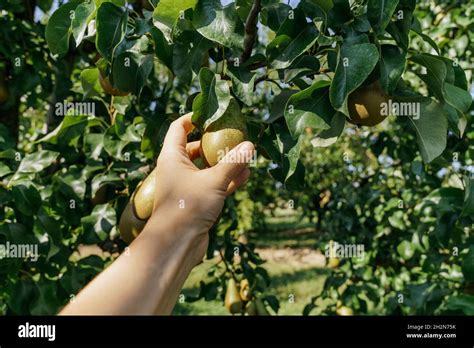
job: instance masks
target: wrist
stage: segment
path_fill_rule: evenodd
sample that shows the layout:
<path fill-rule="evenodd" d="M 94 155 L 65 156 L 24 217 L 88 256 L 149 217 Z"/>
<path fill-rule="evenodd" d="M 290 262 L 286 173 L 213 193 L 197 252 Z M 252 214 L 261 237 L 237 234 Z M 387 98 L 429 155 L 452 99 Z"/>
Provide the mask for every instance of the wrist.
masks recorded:
<path fill-rule="evenodd" d="M 151 247 L 158 245 L 164 247 L 168 250 L 173 251 L 173 257 L 182 257 L 184 261 L 191 260 L 191 268 L 202 261 L 207 245 L 208 236 L 207 231 L 203 232 L 197 224 L 189 223 L 189 218 L 185 217 L 184 210 L 158 208 L 151 216 L 141 234 L 149 240 Z"/>

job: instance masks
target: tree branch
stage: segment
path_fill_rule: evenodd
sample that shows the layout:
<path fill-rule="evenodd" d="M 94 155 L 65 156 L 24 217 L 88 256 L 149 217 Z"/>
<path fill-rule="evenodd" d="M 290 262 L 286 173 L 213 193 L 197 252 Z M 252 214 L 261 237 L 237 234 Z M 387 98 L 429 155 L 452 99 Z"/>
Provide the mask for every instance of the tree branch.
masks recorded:
<path fill-rule="evenodd" d="M 262 7 L 261 4 L 261 0 L 254 0 L 254 2 L 251 9 L 246 22 L 245 27 L 244 50 L 241 57 L 242 62 L 244 62 L 250 58 L 256 37 L 257 37 L 257 25 L 258 15 Z"/>

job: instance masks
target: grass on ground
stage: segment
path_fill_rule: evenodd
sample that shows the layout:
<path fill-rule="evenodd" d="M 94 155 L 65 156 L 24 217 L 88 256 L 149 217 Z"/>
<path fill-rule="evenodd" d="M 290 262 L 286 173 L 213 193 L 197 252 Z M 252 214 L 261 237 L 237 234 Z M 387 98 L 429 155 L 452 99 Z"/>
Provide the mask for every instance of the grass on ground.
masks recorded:
<path fill-rule="evenodd" d="M 279 315 L 301 315 L 304 307 L 310 300 L 322 290 L 326 272 L 324 268 L 308 266 L 303 264 L 299 265 L 287 262 L 270 260 L 263 265 L 271 277 L 271 283 L 268 293 L 276 296 L 280 302 Z M 286 220 L 278 217 L 269 219 L 267 231 L 250 234 L 250 240 L 256 244 L 257 248 L 265 248 L 276 249 L 310 247 L 314 246 L 317 236 L 307 221 L 294 219 Z M 172 314 L 179 315 L 229 315 L 220 299 L 209 301 L 201 300 L 191 303 L 177 303 Z M 185 290 L 196 292 L 199 287 L 199 282 L 206 278 L 208 268 L 219 260 L 218 259 L 208 260 L 195 268 L 185 283 Z"/>

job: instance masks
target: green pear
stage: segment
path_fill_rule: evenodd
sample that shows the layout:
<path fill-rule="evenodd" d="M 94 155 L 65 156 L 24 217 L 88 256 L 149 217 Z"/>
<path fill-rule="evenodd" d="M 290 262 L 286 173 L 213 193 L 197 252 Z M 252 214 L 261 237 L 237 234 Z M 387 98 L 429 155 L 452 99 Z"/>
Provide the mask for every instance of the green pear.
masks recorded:
<path fill-rule="evenodd" d="M 135 192 L 132 196 L 132 199 L 135 216 L 139 219 L 143 220 L 147 220 L 152 214 L 154 201 L 156 181 L 156 169 L 154 169 L 148 176 L 137 188 Z"/>
<path fill-rule="evenodd" d="M 233 314 L 238 313 L 242 311 L 243 304 L 235 281 L 232 277 L 228 282 L 227 284 L 227 288 L 225 298 L 225 306 L 229 312 Z"/>
<path fill-rule="evenodd" d="M 252 296 L 250 285 L 248 280 L 247 279 L 243 279 L 240 283 L 240 298 L 245 302 L 250 301 L 250 300 Z"/>
<path fill-rule="evenodd" d="M 350 94 L 348 100 L 348 108 L 350 117 L 349 122 L 359 126 L 363 126 L 372 127 L 377 125 L 385 120 L 386 116 L 381 115 L 382 105 L 389 102 L 390 98 L 384 91 L 381 86 L 379 81 L 367 86 L 360 87 Z"/>
<path fill-rule="evenodd" d="M 336 309 L 336 314 L 340 316 L 353 316 L 353 311 L 350 307 L 342 306 Z"/>
<path fill-rule="evenodd" d="M 141 220 L 136 217 L 134 213 L 132 204 L 129 202 L 126 207 L 122 213 L 120 220 L 119 225 L 120 234 L 122 239 L 129 244 L 134 240 L 143 229 L 146 223 L 146 221 Z"/>
<path fill-rule="evenodd" d="M 248 138 L 248 134 L 245 119 L 236 100 L 232 98 L 228 107 L 224 114 L 217 120 L 206 128 L 201 139 L 201 158 L 210 166 L 214 166 L 230 151 Z"/>

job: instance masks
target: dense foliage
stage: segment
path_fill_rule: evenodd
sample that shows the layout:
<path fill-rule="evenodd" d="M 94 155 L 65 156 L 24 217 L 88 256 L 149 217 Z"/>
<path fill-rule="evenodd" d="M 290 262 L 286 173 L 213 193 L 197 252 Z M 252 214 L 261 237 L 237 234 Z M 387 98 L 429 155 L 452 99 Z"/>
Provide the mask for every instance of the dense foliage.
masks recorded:
<path fill-rule="evenodd" d="M 283 3 L 277 0 L 240 0 L 222 5 L 219 0 L 147 1 L 104 0 L 72 1 L 12 0 L 0 5 L 0 76 L 8 91 L 8 99 L 0 105 L 0 243 L 38 244 L 40 257 L 36 262 L 26 259 L 0 259 L 0 308 L 4 314 L 54 314 L 92 278 L 126 248 L 115 226 L 132 192 L 153 166 L 170 121 L 191 110 L 197 130 L 190 137 L 197 140 L 205 127 L 220 117 L 235 97 L 246 114 L 251 140 L 257 144 L 259 158 L 246 189 L 229 198 L 220 221 L 210 232 L 209 259 L 219 254 L 223 260 L 211 268 L 198 296 L 185 296 L 185 300 L 224 298 L 228 278 L 248 279 L 255 295 L 275 314 L 280 304 L 271 293 L 271 281 L 251 243 L 238 237 L 251 230 L 265 229 L 264 218 L 276 206 L 292 207 L 312 221 L 320 237 L 316 247 L 324 253 L 331 240 L 344 245 L 364 245 L 363 258 L 341 257 L 340 265 L 331 270 L 323 289 L 305 308 L 305 314 L 333 314 L 343 304 L 358 314 L 474 314 L 474 248 L 472 232 L 474 217 L 474 133 L 468 79 L 472 79 L 474 30 L 474 5 L 468 1 L 362 0 L 306 0 Z M 376 128 L 360 128 L 349 123 L 348 97 L 355 89 L 375 81 L 395 100 L 420 105 L 420 117 L 390 117 Z M 123 97 L 105 94 L 99 78 L 107 77 L 116 89 L 131 93 Z M 82 256 L 81 247 L 96 244 L 104 251 L 103 256 Z M 94 112 L 80 110 L 85 104 Z"/>

